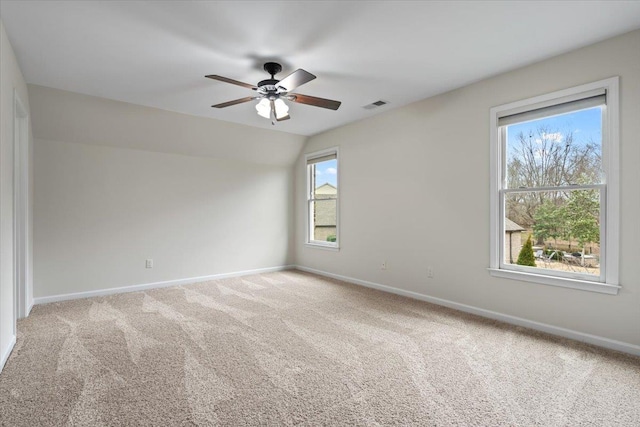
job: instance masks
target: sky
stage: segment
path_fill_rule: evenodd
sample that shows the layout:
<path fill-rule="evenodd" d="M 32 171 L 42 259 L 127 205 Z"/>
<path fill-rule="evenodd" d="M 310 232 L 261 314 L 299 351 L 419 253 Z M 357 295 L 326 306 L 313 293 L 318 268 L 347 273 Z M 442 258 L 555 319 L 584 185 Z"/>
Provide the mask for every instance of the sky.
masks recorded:
<path fill-rule="evenodd" d="M 507 144 L 506 161 L 509 162 L 515 158 L 522 156 L 521 148 L 523 144 L 518 137 L 521 132 L 528 141 L 535 142 L 531 145 L 534 149 L 535 167 L 541 168 L 552 165 L 552 148 L 560 148 L 562 154 L 569 133 L 573 134 L 573 146 L 579 149 L 590 143 L 599 145 L 601 155 L 602 143 L 602 107 L 598 106 L 571 112 L 507 126 Z M 526 165 L 523 173 L 527 174 L 528 169 Z M 523 164 L 531 166 L 529 162 L 525 160 Z"/>
<path fill-rule="evenodd" d="M 569 131 L 573 131 L 574 141 L 580 144 L 584 144 L 592 140 L 594 142 L 601 142 L 602 114 L 600 106 L 587 109 L 527 122 L 521 123 L 508 126 L 507 142 L 509 146 L 517 142 L 517 135 L 521 132 L 526 136 L 532 131 L 535 136 L 535 129 L 542 125 L 547 126 L 552 130 L 549 136 L 559 142 L 563 142 L 565 134 Z"/>
<path fill-rule="evenodd" d="M 316 187 L 319 187 L 324 184 L 328 183 L 336 187 L 337 187 L 337 160 L 329 160 L 324 162 L 320 162 L 316 164 Z"/>

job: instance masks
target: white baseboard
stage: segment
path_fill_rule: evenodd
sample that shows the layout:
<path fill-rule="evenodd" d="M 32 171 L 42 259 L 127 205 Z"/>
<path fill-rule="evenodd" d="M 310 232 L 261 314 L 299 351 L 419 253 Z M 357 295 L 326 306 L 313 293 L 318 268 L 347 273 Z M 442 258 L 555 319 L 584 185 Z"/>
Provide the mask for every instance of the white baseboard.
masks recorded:
<path fill-rule="evenodd" d="M 14 347 L 16 343 L 16 336 L 12 335 L 11 339 L 7 347 L 2 353 L 2 355 L 0 361 L 0 372 L 2 371 Z"/>
<path fill-rule="evenodd" d="M 626 353 L 640 356 L 640 346 L 568 329 L 496 312 L 439 298 L 380 284 L 322 271 L 302 266 L 294 266 L 299 270 L 379 290 L 427 302 L 503 322 L 567 338 Z"/>
<path fill-rule="evenodd" d="M 271 272 L 281 271 L 295 268 L 295 266 L 277 266 L 236 272 L 216 274 L 212 275 L 173 280 L 143 284 L 81 292 L 40 297 L 34 299 L 34 304 L 36 305 L 62 301 L 108 295 L 122 293 L 141 291 L 151 289 L 168 287 L 201 282 L 219 279 Z"/>

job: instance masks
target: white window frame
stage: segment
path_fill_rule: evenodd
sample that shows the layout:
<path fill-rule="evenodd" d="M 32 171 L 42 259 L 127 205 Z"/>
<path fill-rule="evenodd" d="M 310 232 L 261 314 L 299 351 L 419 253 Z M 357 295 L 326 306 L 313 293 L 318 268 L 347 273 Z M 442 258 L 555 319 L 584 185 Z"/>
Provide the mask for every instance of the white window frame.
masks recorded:
<path fill-rule="evenodd" d="M 531 98 L 490 108 L 490 266 L 488 270 L 492 276 L 615 295 L 621 287 L 619 283 L 619 185 L 620 176 L 619 141 L 619 77 L 610 78 Z M 603 182 L 597 185 L 576 187 L 592 187 L 600 191 L 601 203 L 601 232 L 604 237 L 601 241 L 602 258 L 601 276 L 597 278 L 590 277 L 584 274 L 555 272 L 550 275 L 548 269 L 540 273 L 533 267 L 506 265 L 503 256 L 504 247 L 502 239 L 504 232 L 504 194 L 508 192 L 504 170 L 506 150 L 505 131 L 498 126 L 499 118 L 580 99 L 603 88 L 606 92 L 606 105 L 603 109 L 602 140 Z"/>
<path fill-rule="evenodd" d="M 306 154 L 304 163 L 306 178 L 306 185 L 305 189 L 306 195 L 306 239 L 305 244 L 310 247 L 338 251 L 340 247 L 340 175 L 340 156 L 338 147 L 332 147 L 326 149 Z M 311 169 L 309 167 L 308 163 L 310 160 L 335 154 L 336 158 L 337 179 L 336 210 L 336 242 L 330 242 L 315 240 L 311 240 L 311 228 L 313 224 L 311 205 L 315 200 L 313 195 Z"/>

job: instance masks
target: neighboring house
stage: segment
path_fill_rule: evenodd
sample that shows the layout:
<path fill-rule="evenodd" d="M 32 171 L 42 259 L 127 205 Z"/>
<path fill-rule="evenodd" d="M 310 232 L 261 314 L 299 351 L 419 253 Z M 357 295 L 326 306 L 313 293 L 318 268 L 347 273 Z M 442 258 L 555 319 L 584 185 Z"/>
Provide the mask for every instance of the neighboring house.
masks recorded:
<path fill-rule="evenodd" d="M 329 236 L 336 235 L 337 223 L 337 206 L 336 202 L 337 188 L 329 183 L 325 183 L 316 188 L 316 199 L 328 199 L 330 200 L 316 201 L 314 214 L 315 218 L 314 239 L 317 240 L 326 241 Z"/>
<path fill-rule="evenodd" d="M 526 230 L 516 223 L 505 217 L 505 248 L 504 252 L 505 256 L 505 262 L 513 264 L 518 258 L 522 245 L 522 237 L 521 233 Z"/>

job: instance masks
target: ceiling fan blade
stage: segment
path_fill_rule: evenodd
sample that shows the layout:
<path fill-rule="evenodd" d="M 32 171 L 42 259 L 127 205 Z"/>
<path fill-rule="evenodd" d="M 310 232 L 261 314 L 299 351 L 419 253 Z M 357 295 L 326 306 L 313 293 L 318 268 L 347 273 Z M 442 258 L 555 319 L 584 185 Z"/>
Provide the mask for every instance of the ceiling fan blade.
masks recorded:
<path fill-rule="evenodd" d="M 217 75 L 207 75 L 204 77 L 208 78 L 228 83 L 236 85 L 255 90 L 258 88 L 254 85 L 249 84 L 245 83 L 235 80 Z"/>
<path fill-rule="evenodd" d="M 277 86 L 275 87 L 283 89 L 286 93 L 316 78 L 316 76 L 302 69 L 298 69 L 290 74 L 275 85 Z"/>
<path fill-rule="evenodd" d="M 306 95 L 298 94 L 289 94 L 288 99 L 295 102 L 329 109 L 333 110 L 337 110 L 340 106 L 342 102 L 333 100 L 316 97 Z"/>
<path fill-rule="evenodd" d="M 244 97 L 246 98 L 242 98 L 222 103 L 214 105 L 211 106 L 214 108 L 223 108 L 231 106 L 250 101 L 256 98 L 252 97 Z"/>
<path fill-rule="evenodd" d="M 290 119 L 290 117 L 287 113 L 287 115 L 280 118 L 275 117 L 278 122 L 288 120 Z"/>

